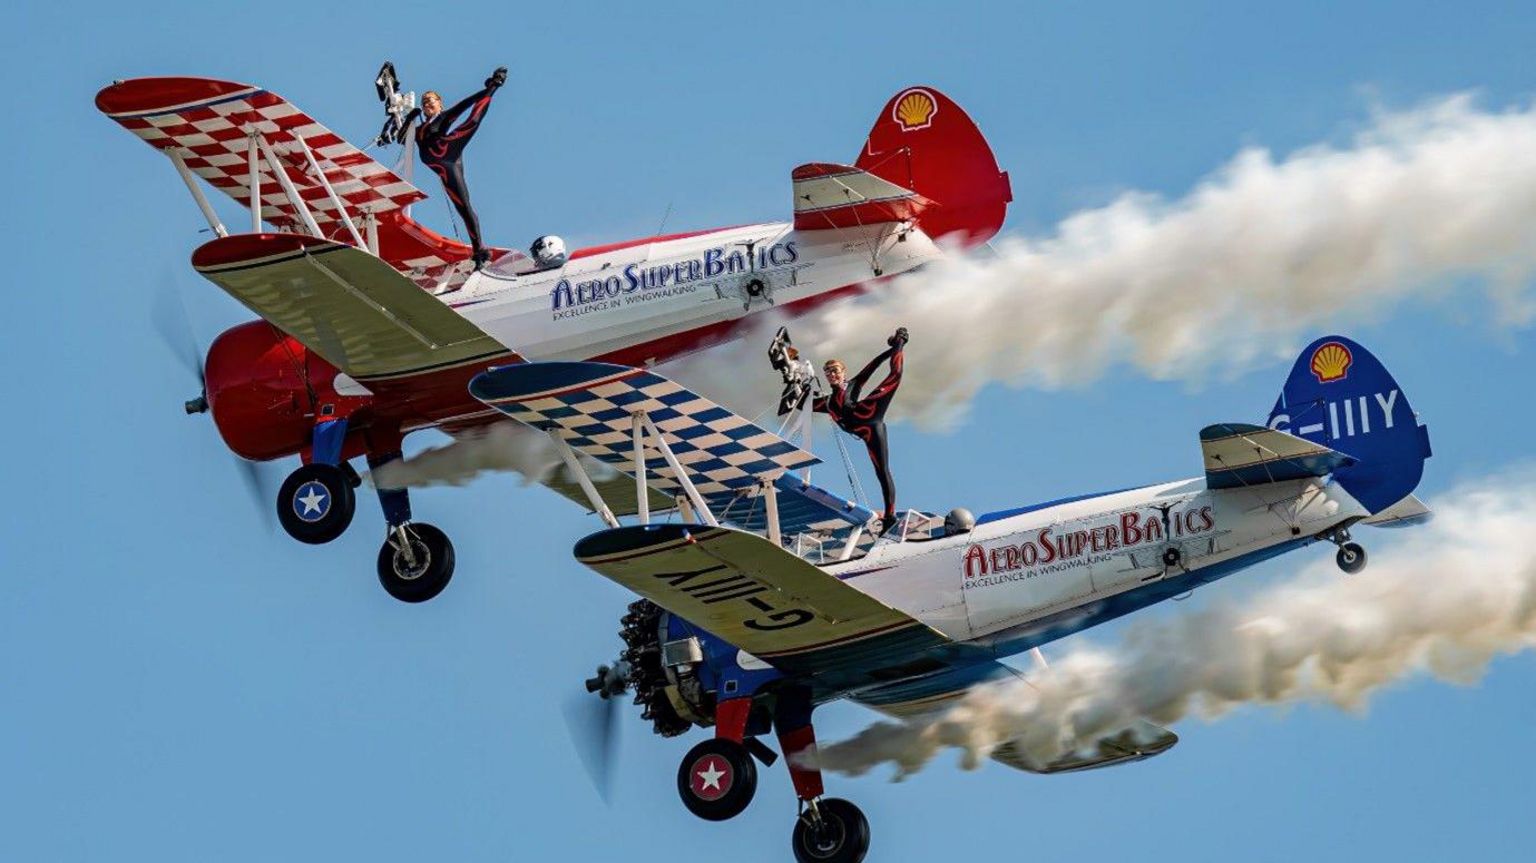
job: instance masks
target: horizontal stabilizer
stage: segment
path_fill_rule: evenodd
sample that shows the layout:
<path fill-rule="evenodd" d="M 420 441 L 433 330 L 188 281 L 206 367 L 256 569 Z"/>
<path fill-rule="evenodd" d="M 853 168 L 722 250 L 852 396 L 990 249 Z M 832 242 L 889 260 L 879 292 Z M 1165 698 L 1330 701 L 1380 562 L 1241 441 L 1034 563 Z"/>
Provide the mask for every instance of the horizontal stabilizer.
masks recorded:
<path fill-rule="evenodd" d="M 191 260 L 195 269 L 257 314 L 357 380 L 417 373 L 480 360 L 517 355 L 379 258 L 351 246 L 306 236 L 287 234 L 242 234 L 213 240 L 196 249 Z"/>
<path fill-rule="evenodd" d="M 1033 759 L 1021 748 L 1012 743 L 1003 744 L 990 753 L 993 759 L 1007 766 L 1033 773 L 1048 774 L 1082 771 L 1139 761 L 1165 752 L 1180 740 L 1175 733 L 1145 721 L 1139 721 L 1136 726 L 1099 742 L 1096 746 L 1086 751 L 1072 752 L 1053 761 L 1043 764 Z"/>
<path fill-rule="evenodd" d="M 1407 527 L 1428 522 L 1433 518 L 1433 512 L 1419 499 L 1414 495 L 1410 494 L 1397 503 L 1361 522 L 1370 526 L 1393 528 Z"/>
<path fill-rule="evenodd" d="M 556 431 L 572 448 L 633 476 L 635 471 L 633 441 L 634 415 L 641 414 L 654 424 L 700 494 L 707 496 L 752 487 L 820 461 L 816 456 L 678 384 L 646 369 L 592 362 L 539 362 L 500 367 L 484 372 L 471 381 L 470 392 L 476 399 L 539 431 Z M 646 435 L 644 458 L 648 485 L 666 494 L 677 495 L 683 489 L 663 454 Z"/>
<path fill-rule="evenodd" d="M 1224 489 L 1328 475 L 1340 467 L 1355 464 L 1355 458 L 1305 439 L 1277 430 L 1251 424 L 1225 423 L 1211 425 L 1201 430 L 1200 437 L 1208 488 Z"/>
<path fill-rule="evenodd" d="M 915 220 L 931 202 L 911 190 L 859 168 L 827 163 L 812 163 L 797 167 L 792 173 L 794 201 L 794 225 L 797 230 L 817 230 L 833 228 L 851 228 L 874 224 Z"/>

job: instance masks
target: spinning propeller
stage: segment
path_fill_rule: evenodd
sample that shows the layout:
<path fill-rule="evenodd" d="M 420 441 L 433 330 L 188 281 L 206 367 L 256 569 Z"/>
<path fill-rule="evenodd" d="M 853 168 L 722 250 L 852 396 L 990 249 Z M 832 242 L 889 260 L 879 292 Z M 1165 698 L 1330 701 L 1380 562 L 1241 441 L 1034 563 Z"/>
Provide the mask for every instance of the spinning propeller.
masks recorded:
<path fill-rule="evenodd" d="M 621 659 L 612 667 L 605 665 L 598 667 L 596 675 L 585 682 L 586 692 L 598 694 L 600 701 L 584 695 L 568 700 L 564 712 L 571 739 L 600 797 L 608 803 L 611 786 L 612 765 L 616 756 L 619 735 L 618 724 L 624 697 L 629 687 L 630 665 Z"/>
<path fill-rule="evenodd" d="M 199 395 L 184 402 L 184 412 L 189 415 L 206 413 L 209 409 L 204 368 L 205 353 L 195 333 L 181 290 L 174 279 L 168 278 L 156 293 L 151 310 L 151 322 L 165 347 L 194 378 L 200 388 Z M 275 484 L 264 480 L 259 463 L 235 456 L 234 460 L 243 485 L 263 516 L 264 523 L 269 531 L 273 528 L 272 510 L 269 502 L 273 496 L 268 487 Z"/>

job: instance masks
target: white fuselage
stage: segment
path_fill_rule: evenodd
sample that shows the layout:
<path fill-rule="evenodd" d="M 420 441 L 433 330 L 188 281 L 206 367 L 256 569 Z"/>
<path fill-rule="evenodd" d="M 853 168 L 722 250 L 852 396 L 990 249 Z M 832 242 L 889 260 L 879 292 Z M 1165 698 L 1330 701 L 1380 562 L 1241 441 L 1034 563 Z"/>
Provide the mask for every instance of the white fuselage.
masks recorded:
<path fill-rule="evenodd" d="M 656 355 L 632 357 L 634 364 L 666 359 L 691 349 L 690 342 L 744 317 L 912 269 L 943 254 L 923 232 L 886 223 L 858 229 L 796 231 L 790 223 L 764 223 L 720 230 L 613 250 L 572 260 L 559 269 L 518 273 L 529 266 L 526 258 L 474 275 L 458 290 L 441 297 L 489 335 L 528 358 L 543 360 L 592 359 L 659 342 Z M 763 286 L 754 293 L 750 286 L 755 280 Z"/>
<path fill-rule="evenodd" d="M 966 534 L 922 542 L 878 543 L 865 558 L 829 568 L 847 583 L 920 620 L 959 642 L 984 642 L 1004 653 L 1030 646 L 1043 626 L 1058 627 L 1076 615 L 1088 622 L 1107 600 L 1155 583 L 1174 582 L 1189 589 L 1291 542 L 1309 539 L 1345 521 L 1369 514 L 1337 484 L 1311 479 L 1213 491 L 1200 478 L 1079 499 L 985 521 Z M 1164 563 L 1170 549 L 1177 550 L 1176 563 Z"/>

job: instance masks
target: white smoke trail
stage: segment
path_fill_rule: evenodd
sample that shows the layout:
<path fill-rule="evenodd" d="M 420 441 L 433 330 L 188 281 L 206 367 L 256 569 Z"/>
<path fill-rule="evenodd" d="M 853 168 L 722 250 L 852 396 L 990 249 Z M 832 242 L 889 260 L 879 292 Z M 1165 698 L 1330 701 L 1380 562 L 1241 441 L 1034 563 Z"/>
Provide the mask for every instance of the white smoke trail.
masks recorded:
<path fill-rule="evenodd" d="M 456 435 L 453 441 L 442 446 L 430 448 L 410 457 L 385 464 L 372 472 L 368 479 L 376 488 L 407 488 L 440 485 L 464 485 L 486 471 L 508 471 L 520 474 L 524 484 L 542 481 L 561 461 L 548 436 L 509 420 L 501 420 L 481 428 L 471 429 Z"/>
<path fill-rule="evenodd" d="M 1379 688 L 1423 672 L 1457 683 L 1474 683 L 1493 656 L 1536 648 L 1536 477 L 1528 470 L 1506 485 L 1461 489 L 1436 505 L 1436 521 L 1404 533 L 1406 541 L 1374 556 L 1363 573 L 1347 577 L 1328 564 L 1318 563 L 1293 582 L 1267 590 L 1247 602 L 1131 629 L 1118 649 L 1075 646 L 1035 680 L 978 688 L 938 717 L 922 721 L 878 723 L 847 740 L 821 749 L 823 768 L 858 775 L 886 761 L 896 766 L 898 779 L 918 770 L 945 748 L 959 748 L 964 766 L 975 767 L 997 745 L 1012 740 L 1040 764 L 1134 726 L 1140 718 L 1165 726 L 1192 715 L 1214 718 L 1239 705 L 1318 701 L 1356 710 Z"/>
<path fill-rule="evenodd" d="M 1527 288 L 1536 266 L 1536 108 L 1483 111 L 1461 94 L 1403 112 L 1380 114 L 1346 146 L 1316 145 L 1277 160 L 1268 150 L 1247 147 L 1178 201 L 1140 192 L 1126 193 L 1107 206 L 1075 213 L 1046 238 L 1003 238 L 993 259 L 948 260 L 876 289 L 858 300 L 831 304 L 792 325 L 796 343 L 820 360 L 836 356 L 854 364 L 883 349 L 885 336 L 901 325 L 913 332 L 902 392 L 893 409 L 931 426 L 955 423 L 980 388 L 991 382 L 1055 387 L 1091 381 L 1114 363 L 1128 362 L 1157 379 L 1199 379 L 1214 367 L 1230 375 L 1262 359 L 1286 359 L 1323 325 L 1384 314 L 1398 303 L 1480 284 L 1494 303 L 1497 324 L 1520 327 L 1536 316 Z M 733 348 L 681 366 L 681 379 L 723 396 L 764 365 L 766 331 Z"/>

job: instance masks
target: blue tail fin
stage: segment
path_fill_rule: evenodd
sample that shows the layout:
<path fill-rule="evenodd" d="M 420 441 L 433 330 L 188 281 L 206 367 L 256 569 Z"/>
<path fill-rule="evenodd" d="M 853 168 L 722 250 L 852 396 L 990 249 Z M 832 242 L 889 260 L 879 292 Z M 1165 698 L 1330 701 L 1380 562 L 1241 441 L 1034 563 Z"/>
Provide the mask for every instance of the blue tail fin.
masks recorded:
<path fill-rule="evenodd" d="M 1385 510 L 1414 491 L 1421 477 L 1424 462 L 1431 454 L 1427 429 L 1419 425 L 1409 402 L 1390 373 L 1369 351 L 1346 337 L 1328 336 L 1311 343 L 1299 356 L 1270 415 L 1269 426 L 1315 442 L 1354 457 L 1358 463 L 1336 470 L 1335 480 L 1372 514 Z"/>

